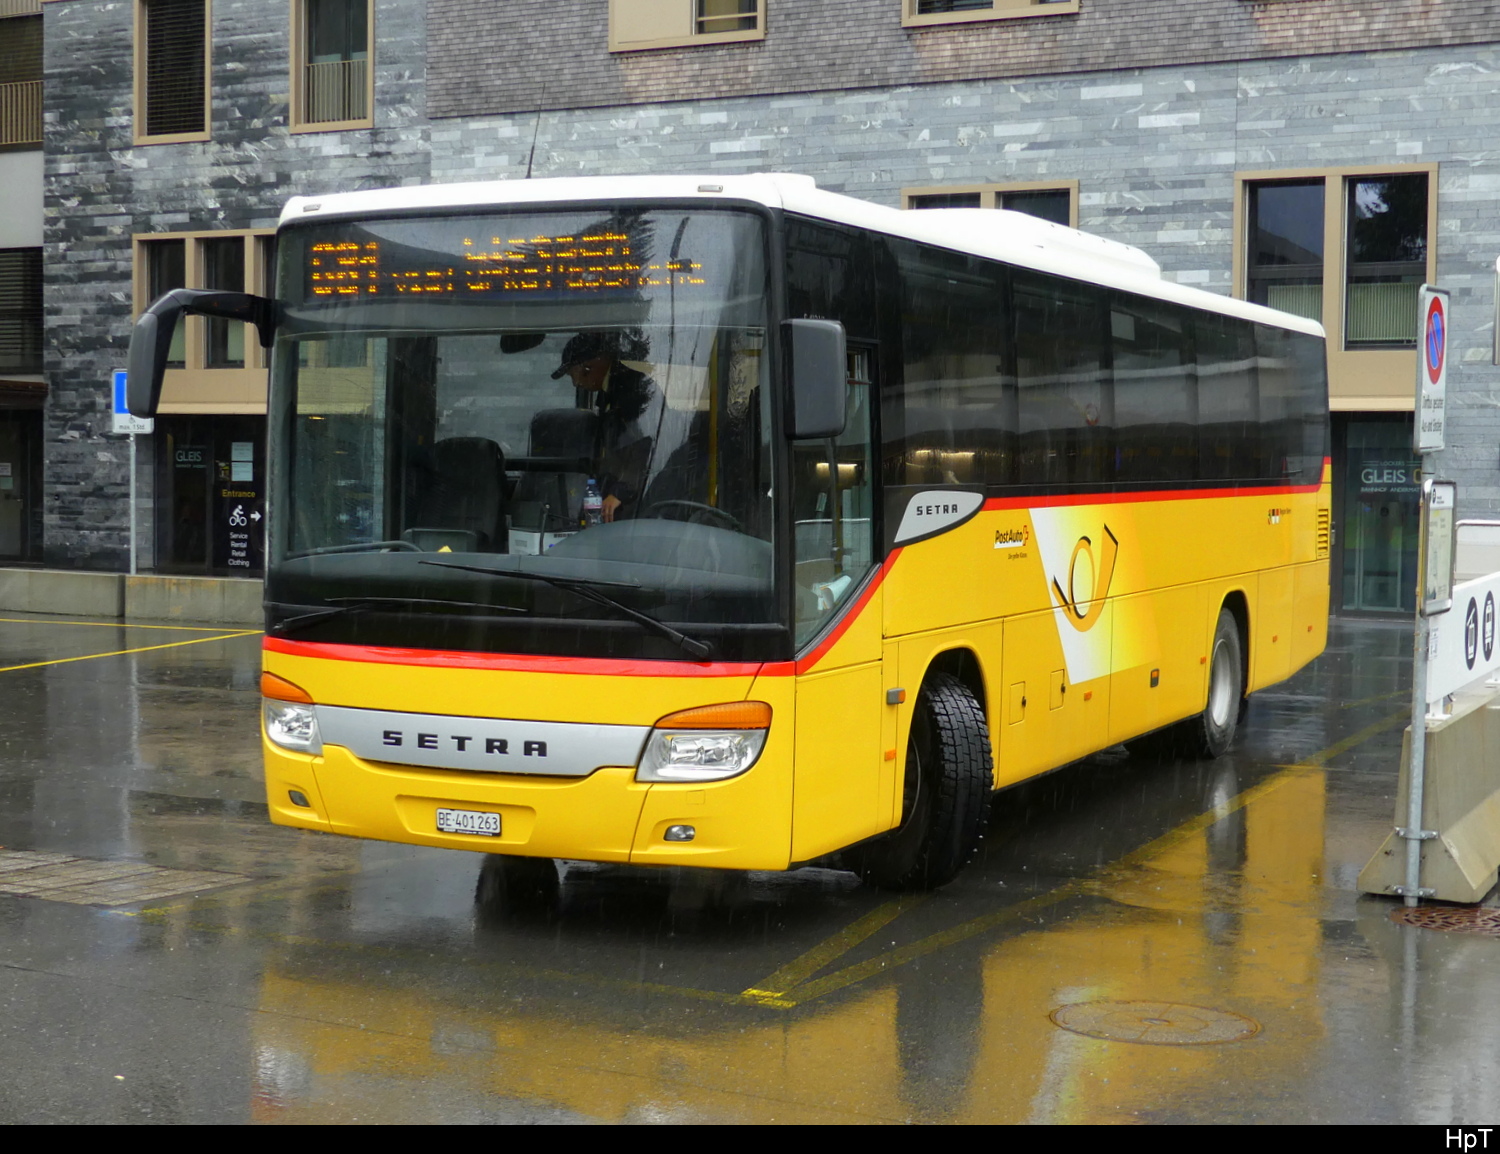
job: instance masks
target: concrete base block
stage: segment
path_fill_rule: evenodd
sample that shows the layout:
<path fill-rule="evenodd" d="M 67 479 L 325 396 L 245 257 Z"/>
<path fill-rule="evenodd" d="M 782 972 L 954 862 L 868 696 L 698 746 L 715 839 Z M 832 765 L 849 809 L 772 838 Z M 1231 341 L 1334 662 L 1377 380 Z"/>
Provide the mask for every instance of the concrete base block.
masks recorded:
<path fill-rule="evenodd" d="M 259 580 L 153 576 L 124 577 L 124 616 L 131 619 L 179 620 L 185 623 L 218 624 L 259 628 L 263 620 L 262 599 L 262 584 Z"/>
<path fill-rule="evenodd" d="M 76 616 L 115 618 L 122 615 L 124 604 L 124 577 L 119 574 L 33 569 L 0 569 L 0 609 L 15 611 Z"/>
<path fill-rule="evenodd" d="M 1424 777 L 1422 829 L 1436 831 L 1439 836 L 1422 842 L 1420 886 L 1432 889 L 1435 900 L 1477 903 L 1494 887 L 1500 874 L 1500 691 L 1486 689 L 1457 695 L 1451 716 L 1429 725 Z M 1392 895 L 1394 887 L 1405 885 L 1406 841 L 1393 831 L 1359 874 L 1358 888 L 1365 893 Z M 1403 743 L 1395 825 L 1406 825 L 1409 805 L 1411 729 L 1407 730 Z"/>
<path fill-rule="evenodd" d="M 261 628 L 263 582 L 255 579 L 226 579 L 148 575 L 131 577 L 121 574 L 33 569 L 0 569 L 0 610 L 99 618 L 119 618 L 179 621 L 183 623 Z"/>

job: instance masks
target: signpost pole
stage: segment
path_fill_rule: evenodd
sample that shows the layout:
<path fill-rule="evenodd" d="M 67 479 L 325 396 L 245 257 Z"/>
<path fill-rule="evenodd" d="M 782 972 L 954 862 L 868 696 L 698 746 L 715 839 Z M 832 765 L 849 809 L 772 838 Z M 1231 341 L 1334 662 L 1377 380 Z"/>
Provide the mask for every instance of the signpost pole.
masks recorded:
<path fill-rule="evenodd" d="M 137 439 L 132 432 L 129 436 L 130 451 L 129 460 L 129 504 L 130 508 L 129 523 L 129 575 L 133 577 L 137 574 Z"/>
<path fill-rule="evenodd" d="M 150 434 L 154 427 L 154 420 L 134 417 L 129 413 L 126 402 L 127 372 L 115 371 L 112 376 L 112 434 L 127 436 L 129 441 L 129 469 L 128 488 L 129 516 L 128 571 L 130 576 L 137 575 L 137 557 L 138 518 L 137 501 L 137 434 L 143 433 Z"/>
<path fill-rule="evenodd" d="M 1448 292 L 1425 283 L 1420 289 L 1417 371 L 1413 446 L 1421 459 L 1422 485 L 1417 592 L 1413 647 L 1413 677 L 1407 826 L 1396 831 L 1407 843 L 1405 883 L 1399 890 L 1407 907 L 1417 906 L 1424 893 L 1420 885 L 1422 842 L 1435 835 L 1422 826 L 1428 703 L 1429 652 L 1436 635 L 1428 619 L 1446 613 L 1451 604 L 1453 527 L 1457 487 L 1450 482 L 1434 482 L 1431 477 L 1431 454 L 1445 448 L 1446 357 L 1448 341 Z"/>

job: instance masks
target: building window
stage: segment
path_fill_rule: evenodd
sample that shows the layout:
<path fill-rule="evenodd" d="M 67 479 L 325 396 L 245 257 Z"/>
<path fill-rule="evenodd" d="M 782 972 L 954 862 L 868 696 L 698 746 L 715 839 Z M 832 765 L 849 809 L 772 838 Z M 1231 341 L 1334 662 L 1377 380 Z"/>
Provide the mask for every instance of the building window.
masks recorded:
<path fill-rule="evenodd" d="M 0 19 L 0 147 L 39 147 L 42 137 L 41 95 L 42 89 L 42 17 L 38 15 L 21 15 Z"/>
<path fill-rule="evenodd" d="M 1418 288 L 1429 276 L 1430 187 L 1434 171 L 1425 166 L 1417 171 L 1371 174 L 1338 170 L 1267 180 L 1242 180 L 1244 214 L 1243 287 L 1250 301 L 1321 321 L 1342 350 L 1413 349 L 1416 343 Z M 1326 254 L 1343 251 L 1342 267 Z"/>
<path fill-rule="evenodd" d="M 199 241 L 203 264 L 203 287 L 216 290 L 245 292 L 246 244 L 242 237 L 206 238 Z M 205 368 L 244 368 L 246 364 L 245 353 L 246 325 L 220 318 L 206 318 Z"/>
<path fill-rule="evenodd" d="M 208 0 L 137 0 L 136 73 L 137 142 L 207 139 L 209 98 L 208 77 L 210 12 Z"/>
<path fill-rule="evenodd" d="M 42 371 L 42 250 L 38 248 L 0 249 L 0 373 L 36 374 Z"/>
<path fill-rule="evenodd" d="M 294 45 L 293 128 L 323 130 L 330 128 L 367 127 L 372 123 L 373 81 L 371 62 L 373 55 L 373 0 L 294 0 L 294 27 L 298 30 Z"/>
<path fill-rule="evenodd" d="M 903 207 L 910 209 L 962 208 L 999 208 L 1019 212 L 1070 227 L 1077 227 L 1078 181 L 1060 181 L 1051 183 L 1035 182 L 911 189 L 903 190 Z"/>
<path fill-rule="evenodd" d="M 1066 15 L 1079 12 L 1080 0 L 902 0 L 902 22 L 904 26 L 913 27 L 971 21 L 1010 19 L 1021 17 Z"/>
<path fill-rule="evenodd" d="M 269 282 L 270 236 L 259 232 L 226 231 L 197 234 L 149 234 L 136 236 L 137 314 L 166 292 L 178 287 L 263 292 Z M 176 326 L 166 367 L 187 372 L 168 375 L 164 406 L 180 393 L 185 397 L 197 386 L 208 388 L 207 396 L 222 388 L 225 381 L 240 382 L 216 370 L 263 370 L 266 363 L 256 334 L 243 323 L 219 318 L 185 317 Z M 264 382 L 262 373 L 250 373 L 256 382 L 242 382 L 253 391 L 258 412 L 264 407 Z"/>
<path fill-rule="evenodd" d="M 609 0 L 609 48 L 612 53 L 674 47 L 685 47 L 763 39 L 765 31 L 767 0 Z"/>
<path fill-rule="evenodd" d="M 1324 180 L 1266 183 L 1251 186 L 1248 193 L 1249 237 L 1247 296 L 1252 302 L 1319 321 L 1323 318 Z"/>
<path fill-rule="evenodd" d="M 1345 337 L 1347 347 L 1416 347 L 1419 287 L 1426 280 L 1428 183 L 1425 173 L 1350 179 L 1346 183 L 1346 304 Z"/>

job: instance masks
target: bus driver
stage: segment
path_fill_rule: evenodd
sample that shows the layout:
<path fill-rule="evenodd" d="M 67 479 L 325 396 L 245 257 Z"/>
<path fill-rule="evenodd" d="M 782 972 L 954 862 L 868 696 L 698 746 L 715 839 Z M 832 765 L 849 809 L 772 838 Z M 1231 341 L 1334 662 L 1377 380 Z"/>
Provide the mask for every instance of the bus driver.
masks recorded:
<path fill-rule="evenodd" d="M 557 369 L 550 375 L 556 380 L 567 374 L 577 389 L 590 395 L 589 404 L 600 416 L 598 443 L 595 448 L 602 497 L 602 520 L 608 522 L 635 514 L 651 455 L 652 437 L 641 418 L 661 398 L 658 389 L 648 376 L 623 364 L 615 337 L 598 332 L 581 332 L 566 343 Z"/>

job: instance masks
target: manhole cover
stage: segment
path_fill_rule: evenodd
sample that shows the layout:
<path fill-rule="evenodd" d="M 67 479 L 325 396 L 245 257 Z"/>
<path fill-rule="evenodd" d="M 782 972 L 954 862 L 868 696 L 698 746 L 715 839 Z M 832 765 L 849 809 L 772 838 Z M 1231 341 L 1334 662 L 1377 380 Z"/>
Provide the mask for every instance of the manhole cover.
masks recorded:
<path fill-rule="evenodd" d="M 1500 937 L 1500 909 L 1482 907 L 1448 906 L 1420 906 L 1411 908 L 1403 907 L 1391 912 L 1391 921 L 1442 931 Z"/>
<path fill-rule="evenodd" d="M 1064 1005 L 1049 1015 L 1054 1024 L 1069 1031 L 1104 1040 L 1163 1045 L 1217 1044 L 1238 1041 L 1254 1036 L 1260 1029 L 1259 1024 L 1245 1016 L 1225 1011 L 1174 1003 L 1102 1001 Z"/>

